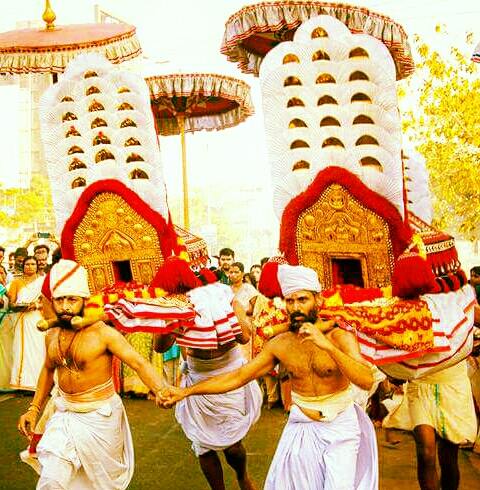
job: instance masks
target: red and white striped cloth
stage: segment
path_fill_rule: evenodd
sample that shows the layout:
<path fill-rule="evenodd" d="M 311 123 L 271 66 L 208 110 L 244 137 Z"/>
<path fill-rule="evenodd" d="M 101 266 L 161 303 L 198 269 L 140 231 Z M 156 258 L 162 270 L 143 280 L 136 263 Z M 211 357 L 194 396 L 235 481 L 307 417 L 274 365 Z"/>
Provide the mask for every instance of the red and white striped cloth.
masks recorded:
<path fill-rule="evenodd" d="M 475 297 L 473 289 L 469 284 L 458 291 L 438 294 L 431 294 L 420 296 L 427 303 L 433 317 L 434 347 L 430 350 L 411 352 L 393 348 L 375 339 L 357 331 L 357 337 L 362 355 L 368 360 L 381 368 L 387 375 L 400 379 L 410 380 L 434 373 L 459 362 L 468 356 L 473 346 L 473 320 Z"/>
<path fill-rule="evenodd" d="M 121 299 L 114 304 L 105 304 L 104 311 L 117 329 L 125 333 L 142 332 L 147 332 L 161 334 L 167 334 L 173 332 L 174 330 L 194 323 L 195 312 L 192 306 L 185 303 L 185 306 L 173 306 L 166 301 L 140 300 L 130 301 L 125 299 Z"/>
<path fill-rule="evenodd" d="M 187 295 L 194 308 L 196 315 L 194 324 L 187 327 L 177 335 L 177 342 L 179 346 L 203 349 L 215 349 L 222 345 L 234 340 L 241 332 L 240 326 L 232 308 L 233 293 L 230 287 L 217 282 L 191 290 Z"/>
<path fill-rule="evenodd" d="M 173 306 L 166 301 L 142 300 L 129 301 L 123 298 L 113 305 L 106 305 L 104 309 L 107 315 L 117 329 L 125 333 L 138 332 L 147 332 L 161 334 L 175 333 L 178 346 L 202 349 L 214 349 L 235 339 L 242 331 L 232 308 L 233 293 L 230 287 L 219 283 L 214 283 L 191 290 L 187 295 L 190 303 L 181 307 Z"/>

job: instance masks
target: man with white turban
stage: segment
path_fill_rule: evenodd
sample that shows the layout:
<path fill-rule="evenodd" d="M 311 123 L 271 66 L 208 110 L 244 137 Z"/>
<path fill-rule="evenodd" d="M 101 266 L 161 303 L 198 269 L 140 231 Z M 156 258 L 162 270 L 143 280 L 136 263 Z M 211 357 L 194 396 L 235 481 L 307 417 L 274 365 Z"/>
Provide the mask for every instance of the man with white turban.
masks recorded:
<path fill-rule="evenodd" d="M 338 490 L 356 489 L 363 490 L 374 490 L 378 488 L 377 448 L 373 426 L 363 410 L 354 404 L 351 383 L 368 390 L 374 382 L 370 366 L 362 359 L 355 336 L 351 333 L 336 327 L 334 321 L 324 321 L 317 316 L 317 310 L 322 302 L 320 294 L 321 287 L 316 272 L 308 267 L 283 265 L 278 266 L 278 279 L 290 318 L 290 331 L 274 337 L 254 360 L 237 370 L 185 388 L 168 387 L 161 391 L 160 399 L 163 406 L 169 406 L 191 395 L 220 393 L 235 389 L 269 372 L 279 361 L 285 366 L 292 380 L 292 406 L 288 422 L 280 440 L 265 483 L 265 490 L 307 490 L 311 489 Z"/>
<path fill-rule="evenodd" d="M 39 480 L 37 486 L 39 490 L 76 489 L 126 489 L 133 474 L 134 465 L 132 440 L 126 414 L 121 400 L 114 390 L 112 379 L 112 356 L 115 355 L 137 372 L 144 383 L 156 394 L 164 384 L 155 369 L 144 360 L 116 330 L 99 321 L 80 329 L 75 329 L 71 321 L 74 316 L 82 316 L 85 299 L 90 296 L 87 270 L 72 260 L 61 260 L 50 270 L 50 289 L 53 306 L 60 325 L 50 329 L 46 337 L 46 355 L 33 400 L 26 412 L 19 420 L 18 429 L 29 438 L 54 384 L 54 373 L 57 373 L 59 396 L 54 399 L 56 411 L 47 423 L 44 434 L 37 447 Z"/>

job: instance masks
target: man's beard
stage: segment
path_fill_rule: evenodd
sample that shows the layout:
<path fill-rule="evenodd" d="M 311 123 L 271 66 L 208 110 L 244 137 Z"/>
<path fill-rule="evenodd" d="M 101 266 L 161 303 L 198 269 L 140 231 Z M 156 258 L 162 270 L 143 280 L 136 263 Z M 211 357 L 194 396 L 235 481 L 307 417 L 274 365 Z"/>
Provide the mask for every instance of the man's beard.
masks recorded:
<path fill-rule="evenodd" d="M 314 324 L 317 321 L 318 317 L 316 308 L 311 309 L 306 315 L 297 311 L 290 314 L 289 319 L 290 317 L 290 325 L 289 327 L 290 331 L 297 332 L 304 323 L 310 323 Z"/>
<path fill-rule="evenodd" d="M 57 313 L 58 320 L 61 328 L 65 328 L 68 329 L 72 328 L 71 321 L 73 317 L 78 316 L 83 316 L 84 307 L 82 306 L 81 310 L 77 313 L 73 314 L 74 313 L 68 313 L 63 311 Z"/>

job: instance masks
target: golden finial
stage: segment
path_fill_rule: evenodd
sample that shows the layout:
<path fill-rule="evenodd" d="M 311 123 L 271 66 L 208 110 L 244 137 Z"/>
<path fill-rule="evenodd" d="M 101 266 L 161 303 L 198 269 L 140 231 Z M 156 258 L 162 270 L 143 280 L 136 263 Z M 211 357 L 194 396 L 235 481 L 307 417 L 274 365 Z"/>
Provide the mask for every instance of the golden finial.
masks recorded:
<path fill-rule="evenodd" d="M 45 0 L 45 8 L 44 12 L 42 16 L 43 21 L 46 23 L 46 29 L 49 30 L 53 30 L 55 27 L 54 22 L 56 18 L 56 14 L 55 13 L 52 9 L 49 0 Z"/>

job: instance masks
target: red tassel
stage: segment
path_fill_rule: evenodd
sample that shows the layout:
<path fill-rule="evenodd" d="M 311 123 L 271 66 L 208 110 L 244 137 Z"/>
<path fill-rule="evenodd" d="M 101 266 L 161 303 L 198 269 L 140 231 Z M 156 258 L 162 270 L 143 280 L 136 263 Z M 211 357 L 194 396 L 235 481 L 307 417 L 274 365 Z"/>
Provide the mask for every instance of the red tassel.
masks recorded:
<path fill-rule="evenodd" d="M 395 264 L 392 280 L 392 295 L 404 298 L 412 298 L 424 294 L 433 292 L 435 288 L 435 277 L 429 264 L 417 252 L 407 252 L 399 256 Z"/>
<path fill-rule="evenodd" d="M 207 268 L 202 268 L 198 273 L 198 275 L 203 284 L 210 284 L 214 283 L 218 281 L 218 279 L 214 272 Z"/>
<path fill-rule="evenodd" d="M 461 284 L 459 277 L 457 274 L 458 273 L 451 273 L 448 275 L 451 281 L 452 285 L 452 291 L 457 291 L 462 287 Z"/>
<path fill-rule="evenodd" d="M 181 294 L 202 285 L 201 281 L 195 275 L 189 266 L 187 262 L 175 256 L 173 256 L 166 259 L 162 265 L 158 270 L 150 286 L 160 288 L 171 293 Z"/>
<path fill-rule="evenodd" d="M 270 298 L 279 297 L 283 297 L 280 285 L 278 281 L 278 268 L 280 264 L 277 262 L 270 261 L 264 264 L 259 280 L 258 287 L 259 291 L 265 296 Z"/>

